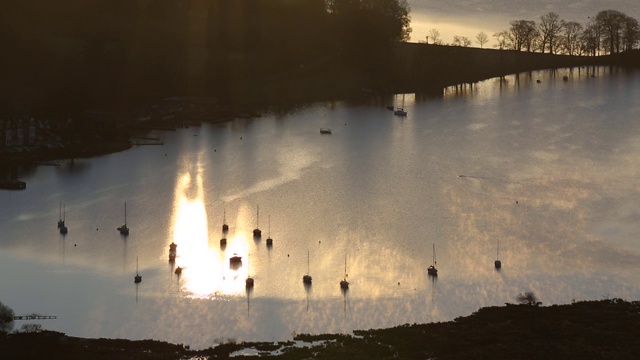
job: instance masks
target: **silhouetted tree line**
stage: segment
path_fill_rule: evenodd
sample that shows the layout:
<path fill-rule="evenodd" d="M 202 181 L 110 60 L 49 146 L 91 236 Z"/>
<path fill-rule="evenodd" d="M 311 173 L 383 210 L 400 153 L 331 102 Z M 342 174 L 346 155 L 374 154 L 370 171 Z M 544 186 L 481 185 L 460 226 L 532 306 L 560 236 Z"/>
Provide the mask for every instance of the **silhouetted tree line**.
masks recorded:
<path fill-rule="evenodd" d="M 493 35 L 497 42 L 496 47 L 502 49 L 546 52 L 556 54 L 579 55 L 586 55 L 615 54 L 627 50 L 637 49 L 640 45 L 640 27 L 638 20 L 616 10 L 605 10 L 600 12 L 584 26 L 578 22 L 561 19 L 559 15 L 553 12 L 541 16 L 538 22 L 531 20 L 514 20 L 510 22 L 510 28 Z"/>
<path fill-rule="evenodd" d="M 325 66 L 329 60 L 349 65 L 366 58 L 372 48 L 407 39 L 409 34 L 409 8 L 405 0 L 58 0 L 52 1 L 30 0 L 4 0 L 0 15 L 0 43 L 3 55 L 0 59 L 0 66 L 7 75 L 0 78 L 0 111 L 17 113 L 37 110 L 67 112 L 72 109 L 125 106 L 170 95 L 197 94 L 214 94 L 220 96 L 235 96 L 256 90 L 258 82 L 277 79 L 285 75 Z"/>

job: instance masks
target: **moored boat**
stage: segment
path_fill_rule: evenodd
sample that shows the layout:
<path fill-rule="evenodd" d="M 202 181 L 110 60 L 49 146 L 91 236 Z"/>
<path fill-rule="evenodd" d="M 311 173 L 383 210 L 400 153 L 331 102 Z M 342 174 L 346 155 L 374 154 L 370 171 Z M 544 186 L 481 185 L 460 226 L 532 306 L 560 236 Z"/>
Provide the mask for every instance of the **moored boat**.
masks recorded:
<path fill-rule="evenodd" d="M 126 203 L 125 201 L 124 208 L 124 224 L 117 228 L 118 231 L 123 235 L 128 235 L 129 233 L 129 229 L 127 225 L 127 216 Z"/>
<path fill-rule="evenodd" d="M 437 264 L 436 259 L 435 248 L 435 244 L 433 244 L 433 261 L 432 265 L 429 266 L 427 270 L 429 276 L 437 276 L 438 272 L 437 268 L 436 267 Z"/>
<path fill-rule="evenodd" d="M 177 243 L 176 245 L 173 241 L 169 246 L 169 261 L 174 263 L 177 255 Z"/>

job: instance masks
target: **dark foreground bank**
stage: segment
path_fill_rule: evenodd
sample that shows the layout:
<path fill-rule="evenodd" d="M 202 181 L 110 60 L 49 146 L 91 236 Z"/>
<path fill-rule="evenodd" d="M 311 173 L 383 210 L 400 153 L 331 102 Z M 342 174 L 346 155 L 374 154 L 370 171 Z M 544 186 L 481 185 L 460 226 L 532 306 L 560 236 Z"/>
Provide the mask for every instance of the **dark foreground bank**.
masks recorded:
<path fill-rule="evenodd" d="M 451 322 L 407 325 L 386 329 L 362 331 L 355 331 L 353 335 L 298 335 L 293 341 L 284 343 L 229 343 L 203 350 L 191 350 L 181 345 L 149 340 L 137 341 L 109 339 L 86 339 L 66 336 L 60 333 L 50 332 L 12 334 L 0 341 L 0 353 L 3 359 L 201 359 L 226 358 L 240 350 L 245 356 L 260 357 L 276 357 L 286 359 L 386 359 L 390 358 L 415 359 L 637 359 L 640 349 L 640 303 L 613 299 L 609 300 L 577 302 L 569 305 L 540 306 L 518 305 L 483 308 L 470 316 L 458 318 Z M 299 346 L 302 341 L 308 346 Z"/>

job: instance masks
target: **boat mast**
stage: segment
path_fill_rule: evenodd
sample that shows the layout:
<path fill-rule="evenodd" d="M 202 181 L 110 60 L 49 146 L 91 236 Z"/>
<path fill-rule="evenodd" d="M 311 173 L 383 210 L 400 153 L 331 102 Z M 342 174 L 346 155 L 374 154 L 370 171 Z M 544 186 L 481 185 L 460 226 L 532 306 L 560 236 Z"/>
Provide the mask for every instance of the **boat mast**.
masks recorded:
<path fill-rule="evenodd" d="M 436 259 L 435 244 L 433 244 L 433 260 L 434 268 L 436 267 L 437 263 Z"/>
<path fill-rule="evenodd" d="M 347 257 L 345 254 L 345 272 L 344 270 L 345 275 L 345 279 L 346 279 L 347 273 Z"/>

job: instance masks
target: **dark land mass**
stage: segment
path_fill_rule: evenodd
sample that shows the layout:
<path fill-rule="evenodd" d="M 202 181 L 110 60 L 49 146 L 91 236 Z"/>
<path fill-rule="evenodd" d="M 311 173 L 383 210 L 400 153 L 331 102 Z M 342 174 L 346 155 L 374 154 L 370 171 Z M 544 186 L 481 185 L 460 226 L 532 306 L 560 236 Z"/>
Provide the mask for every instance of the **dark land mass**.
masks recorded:
<path fill-rule="evenodd" d="M 314 102 L 343 100 L 369 103 L 375 106 L 389 106 L 395 93 L 413 92 L 435 97 L 442 96 L 444 87 L 462 84 L 469 84 L 491 78 L 522 72 L 545 69 L 582 68 L 605 65 L 623 68 L 636 68 L 640 66 L 640 49 L 604 56 L 572 56 L 501 50 L 409 43 L 400 42 L 390 46 L 366 50 L 366 55 L 359 54 L 356 58 L 370 60 L 353 63 L 354 55 L 336 54 L 316 59 L 312 62 L 278 72 L 256 75 L 250 79 L 239 79 L 237 84 L 229 85 L 225 97 L 218 97 L 208 94 L 201 96 L 178 96 L 162 98 L 136 106 L 121 104 L 105 110 L 75 110 L 49 117 L 38 110 L 36 117 L 53 123 L 35 146 L 12 149 L 0 149 L 0 165 L 14 166 L 60 159 L 88 157 L 124 150 L 136 144 L 132 137 L 143 137 L 152 129 L 174 130 L 179 127 L 244 118 L 254 118 L 266 113 L 287 113 Z M 53 89 L 45 87 L 33 90 L 36 99 Z M 6 170 L 7 166 L 0 166 L 0 172 L 12 172 Z M 6 180 L 12 180 L 16 176 L 1 176 Z"/>
<path fill-rule="evenodd" d="M 202 350 L 191 350 L 185 346 L 150 340 L 133 341 L 110 339 L 87 339 L 66 336 L 58 332 L 14 333 L 0 340 L 0 354 L 7 359 L 92 359 L 96 360 L 145 359 L 186 359 L 227 358 L 235 351 L 250 349 L 254 353 L 249 357 L 274 357 L 286 359 L 461 359 L 637 359 L 640 349 L 640 303 L 613 299 L 597 301 L 585 301 L 564 305 L 543 306 L 513 305 L 483 308 L 469 316 L 457 318 L 451 322 L 405 325 L 387 329 L 354 331 L 354 335 L 297 335 L 294 340 L 306 342 L 308 347 L 294 346 L 294 342 L 268 343 L 228 343 Z"/>

